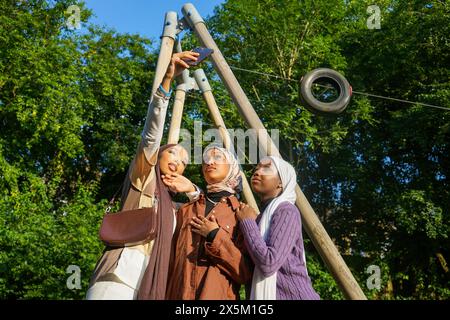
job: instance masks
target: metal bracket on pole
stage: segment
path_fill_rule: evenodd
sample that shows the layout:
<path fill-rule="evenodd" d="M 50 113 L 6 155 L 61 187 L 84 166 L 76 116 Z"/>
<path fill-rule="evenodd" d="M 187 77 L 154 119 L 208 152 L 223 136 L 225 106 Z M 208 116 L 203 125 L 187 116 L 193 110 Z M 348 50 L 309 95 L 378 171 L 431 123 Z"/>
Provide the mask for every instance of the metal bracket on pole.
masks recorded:
<path fill-rule="evenodd" d="M 184 18 L 188 23 L 191 28 L 192 28 L 198 23 L 204 23 L 203 19 L 192 3 L 188 3 L 184 5 L 183 4 L 182 10 L 183 16 L 184 14 Z"/>
<path fill-rule="evenodd" d="M 175 40 L 175 38 L 178 32 L 177 31 L 178 24 L 177 17 L 177 13 L 172 11 L 166 13 L 164 24 L 163 32 L 161 36 L 162 37 L 169 37 Z"/>
<path fill-rule="evenodd" d="M 186 92 L 189 91 L 194 90 L 199 90 L 197 83 L 193 77 L 189 77 L 189 75 L 187 81 L 186 80 L 182 80 L 184 81 L 178 85 L 176 89 L 182 90 Z"/>
<path fill-rule="evenodd" d="M 177 34 L 178 34 L 185 30 L 189 30 L 190 28 L 190 26 L 184 16 L 182 19 L 178 20 L 177 29 Z"/>
<path fill-rule="evenodd" d="M 212 91 L 211 87 L 209 83 L 208 79 L 207 79 L 203 69 L 196 69 L 198 70 L 194 71 L 194 77 L 198 86 L 198 87 L 202 94 L 203 93 L 210 91 Z"/>

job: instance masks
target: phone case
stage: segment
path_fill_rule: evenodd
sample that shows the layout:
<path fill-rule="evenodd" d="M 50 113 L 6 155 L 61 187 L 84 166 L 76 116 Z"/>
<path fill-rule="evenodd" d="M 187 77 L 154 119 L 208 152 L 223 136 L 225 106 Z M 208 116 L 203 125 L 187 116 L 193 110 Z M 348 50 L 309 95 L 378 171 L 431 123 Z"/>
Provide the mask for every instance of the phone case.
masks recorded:
<path fill-rule="evenodd" d="M 192 50 L 192 51 L 200 54 L 197 60 L 198 61 L 186 60 L 185 59 L 186 63 L 187 63 L 192 66 L 196 66 L 198 65 L 210 55 L 214 52 L 214 50 L 209 48 L 199 47 L 196 48 Z"/>

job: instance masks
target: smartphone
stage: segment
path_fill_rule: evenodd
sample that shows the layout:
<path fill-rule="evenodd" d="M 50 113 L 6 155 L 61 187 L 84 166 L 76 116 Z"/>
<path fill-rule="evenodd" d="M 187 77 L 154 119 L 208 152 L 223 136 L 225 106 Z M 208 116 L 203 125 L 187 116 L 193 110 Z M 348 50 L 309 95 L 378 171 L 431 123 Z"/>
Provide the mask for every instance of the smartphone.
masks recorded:
<path fill-rule="evenodd" d="M 199 47 L 196 48 L 191 51 L 201 54 L 197 57 L 197 61 L 195 61 L 188 59 L 183 59 L 188 65 L 192 66 L 196 66 L 198 65 L 210 55 L 214 52 L 214 50 L 209 48 Z"/>

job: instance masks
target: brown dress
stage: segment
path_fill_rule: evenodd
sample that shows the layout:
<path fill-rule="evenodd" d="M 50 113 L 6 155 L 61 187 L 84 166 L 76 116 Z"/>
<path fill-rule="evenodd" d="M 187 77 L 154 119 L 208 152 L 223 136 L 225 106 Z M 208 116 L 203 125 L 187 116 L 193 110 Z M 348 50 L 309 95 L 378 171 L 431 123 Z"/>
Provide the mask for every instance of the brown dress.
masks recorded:
<path fill-rule="evenodd" d="M 239 201 L 235 196 L 223 197 L 219 203 L 211 210 L 210 214 L 214 214 L 220 227 L 214 239 L 211 243 L 206 242 L 204 237 L 192 232 L 189 223 L 194 216 L 204 216 L 205 210 L 205 197 L 202 193 L 198 200 L 183 205 L 177 212 L 177 225 L 173 241 L 173 249 L 168 284 L 167 299 L 186 300 L 202 299 L 209 300 L 239 300 L 239 290 L 242 284 L 248 283 L 252 279 L 251 263 L 246 253 L 242 234 L 238 227 L 238 221 L 235 215 L 235 211 L 239 205 Z"/>

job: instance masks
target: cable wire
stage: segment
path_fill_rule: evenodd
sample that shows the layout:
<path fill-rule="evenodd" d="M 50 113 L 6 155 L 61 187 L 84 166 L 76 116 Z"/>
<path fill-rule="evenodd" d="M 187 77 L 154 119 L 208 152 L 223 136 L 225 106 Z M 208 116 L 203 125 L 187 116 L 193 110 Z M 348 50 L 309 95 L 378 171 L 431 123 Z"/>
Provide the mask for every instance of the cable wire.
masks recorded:
<path fill-rule="evenodd" d="M 446 107 L 429 104 L 425 103 L 409 101 L 407 100 L 389 97 L 362 92 L 353 90 L 352 93 L 376 98 L 388 100 L 405 103 L 415 105 L 419 105 L 443 110 L 450 111 L 450 108 Z M 293 81 L 297 82 L 298 80 L 293 79 L 284 77 L 277 75 L 261 72 L 253 70 L 246 69 L 233 66 L 230 66 L 231 69 L 242 71 L 255 74 L 262 75 L 288 81 Z M 332 88 L 331 86 L 327 86 L 319 84 L 315 85 L 327 88 Z"/>

